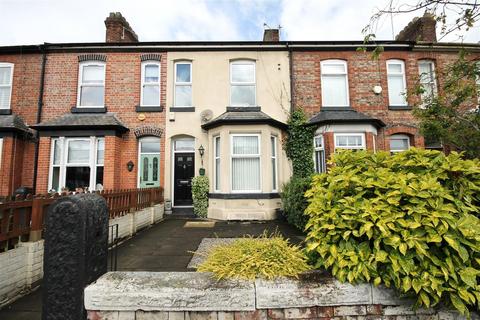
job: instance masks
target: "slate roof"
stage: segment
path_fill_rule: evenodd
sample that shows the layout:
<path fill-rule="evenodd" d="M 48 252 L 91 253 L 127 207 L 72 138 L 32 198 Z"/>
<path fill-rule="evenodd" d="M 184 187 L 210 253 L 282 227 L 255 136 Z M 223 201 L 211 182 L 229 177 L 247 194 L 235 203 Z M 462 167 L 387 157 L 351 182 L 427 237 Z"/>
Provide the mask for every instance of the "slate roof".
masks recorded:
<path fill-rule="evenodd" d="M 108 113 L 100 114 L 96 113 L 92 114 L 76 114 L 68 113 L 56 118 L 31 126 L 33 128 L 40 131 L 45 130 L 69 130 L 102 129 L 107 129 L 125 132 L 129 130 L 116 116 L 114 113 Z"/>
<path fill-rule="evenodd" d="M 0 131 L 11 131 L 18 132 L 31 133 L 31 131 L 27 125 L 25 123 L 21 117 L 15 114 L 11 114 L 13 115 L 0 115 Z"/>
<path fill-rule="evenodd" d="M 250 108 L 256 111 L 244 111 L 245 109 L 238 108 L 239 111 L 235 111 L 237 108 L 227 108 L 227 111 L 222 114 L 216 118 L 210 121 L 203 124 L 202 128 L 207 130 L 213 128 L 223 125 L 230 124 L 267 124 L 279 128 L 284 129 L 288 126 L 284 123 L 279 121 L 272 118 L 263 112 L 256 108 Z"/>
<path fill-rule="evenodd" d="M 386 125 L 382 120 L 374 118 L 350 108 L 343 109 L 337 108 L 324 108 L 318 113 L 309 120 L 309 124 L 315 124 L 322 125 L 320 124 L 343 123 L 369 123 L 374 125 L 377 127 L 383 127 Z"/>

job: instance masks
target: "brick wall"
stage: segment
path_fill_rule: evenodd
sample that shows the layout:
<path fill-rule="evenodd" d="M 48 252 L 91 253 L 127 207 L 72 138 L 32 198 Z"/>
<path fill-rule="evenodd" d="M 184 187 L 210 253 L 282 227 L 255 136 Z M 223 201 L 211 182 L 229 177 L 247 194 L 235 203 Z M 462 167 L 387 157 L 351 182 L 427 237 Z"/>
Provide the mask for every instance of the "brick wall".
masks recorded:
<path fill-rule="evenodd" d="M 120 137 L 106 137 L 104 188 L 137 188 L 138 150 L 138 141 L 132 130 L 138 126 L 151 125 L 165 129 L 165 111 L 144 113 L 145 118 L 142 122 L 138 117 L 140 113 L 135 111 L 135 107 L 140 104 L 141 68 L 141 53 L 107 53 L 105 88 L 105 104 L 108 112 L 112 112 L 131 130 Z M 71 108 L 76 105 L 77 99 L 78 73 L 78 53 L 50 53 L 48 57 L 46 68 L 44 103 L 42 117 L 43 121 L 55 118 L 62 114 L 69 113 Z M 37 183 L 39 192 L 47 192 L 49 161 L 49 154 L 41 147 L 41 160 L 39 160 L 38 178 Z M 166 53 L 158 52 L 161 56 L 161 105 L 165 107 L 166 89 Z M 164 136 L 161 140 L 160 172 L 164 171 Z M 127 169 L 127 164 L 130 160 L 134 163 L 134 169 L 131 173 Z M 162 187 L 164 183 L 164 178 L 162 173 L 159 180 Z M 49 144 L 49 138 L 42 138 L 43 144 Z M 39 162 L 48 160 L 46 165 Z"/>

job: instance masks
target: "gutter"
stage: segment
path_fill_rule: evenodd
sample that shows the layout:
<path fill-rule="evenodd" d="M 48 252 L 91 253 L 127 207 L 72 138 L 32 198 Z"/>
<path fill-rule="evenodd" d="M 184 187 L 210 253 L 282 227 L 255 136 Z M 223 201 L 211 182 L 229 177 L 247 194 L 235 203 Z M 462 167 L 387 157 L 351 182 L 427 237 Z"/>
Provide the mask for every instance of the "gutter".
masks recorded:
<path fill-rule="evenodd" d="M 39 49 L 42 54 L 41 79 L 40 80 L 39 95 L 37 107 L 37 117 L 36 123 L 40 123 L 42 114 L 43 104 L 44 89 L 45 75 L 46 63 L 47 57 L 46 52 L 45 45 L 38 45 Z M 34 156 L 34 161 L 33 182 L 33 186 L 32 186 L 34 194 L 36 194 L 38 168 L 39 148 L 40 144 L 39 137 L 39 133 L 37 129 L 35 132 L 35 138 L 36 142 Z"/>

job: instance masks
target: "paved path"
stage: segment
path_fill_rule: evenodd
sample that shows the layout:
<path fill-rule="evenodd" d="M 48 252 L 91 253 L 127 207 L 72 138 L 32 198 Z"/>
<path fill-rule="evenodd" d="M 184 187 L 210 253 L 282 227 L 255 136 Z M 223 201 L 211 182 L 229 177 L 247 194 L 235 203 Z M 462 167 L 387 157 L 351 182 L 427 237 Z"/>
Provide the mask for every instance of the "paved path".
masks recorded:
<path fill-rule="evenodd" d="M 186 268 L 193 255 L 190 251 L 195 251 L 203 238 L 236 238 L 245 235 L 261 235 L 266 229 L 270 232 L 278 231 L 293 242 L 297 243 L 301 241 L 301 233 L 282 221 L 258 222 L 216 222 L 214 227 L 207 228 L 203 227 L 185 227 L 186 219 L 167 219 L 148 229 L 142 231 L 133 238 L 120 245 L 118 249 L 118 271 L 193 271 Z M 40 320 L 42 292 L 40 288 L 0 311 L 0 320 Z"/>

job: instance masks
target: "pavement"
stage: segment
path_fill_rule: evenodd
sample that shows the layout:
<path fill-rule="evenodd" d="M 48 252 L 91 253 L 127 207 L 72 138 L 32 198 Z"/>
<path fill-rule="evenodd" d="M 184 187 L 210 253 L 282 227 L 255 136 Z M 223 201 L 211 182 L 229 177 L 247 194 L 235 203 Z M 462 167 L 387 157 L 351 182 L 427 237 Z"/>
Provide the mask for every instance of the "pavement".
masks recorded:
<path fill-rule="evenodd" d="M 236 222 L 216 221 L 214 225 L 206 223 L 191 223 L 186 226 L 190 219 L 169 218 L 137 233 L 134 237 L 122 243 L 118 248 L 118 258 L 117 271 L 194 271 L 187 268 L 195 250 L 204 238 L 236 238 L 248 235 L 257 236 L 262 234 L 265 230 L 272 233 L 277 231 L 294 243 L 299 243 L 302 239 L 302 233 L 285 222 L 280 220 L 261 222 Z M 11 304 L 0 310 L 0 320 L 41 320 L 41 311 L 42 291 L 41 287 Z"/>

